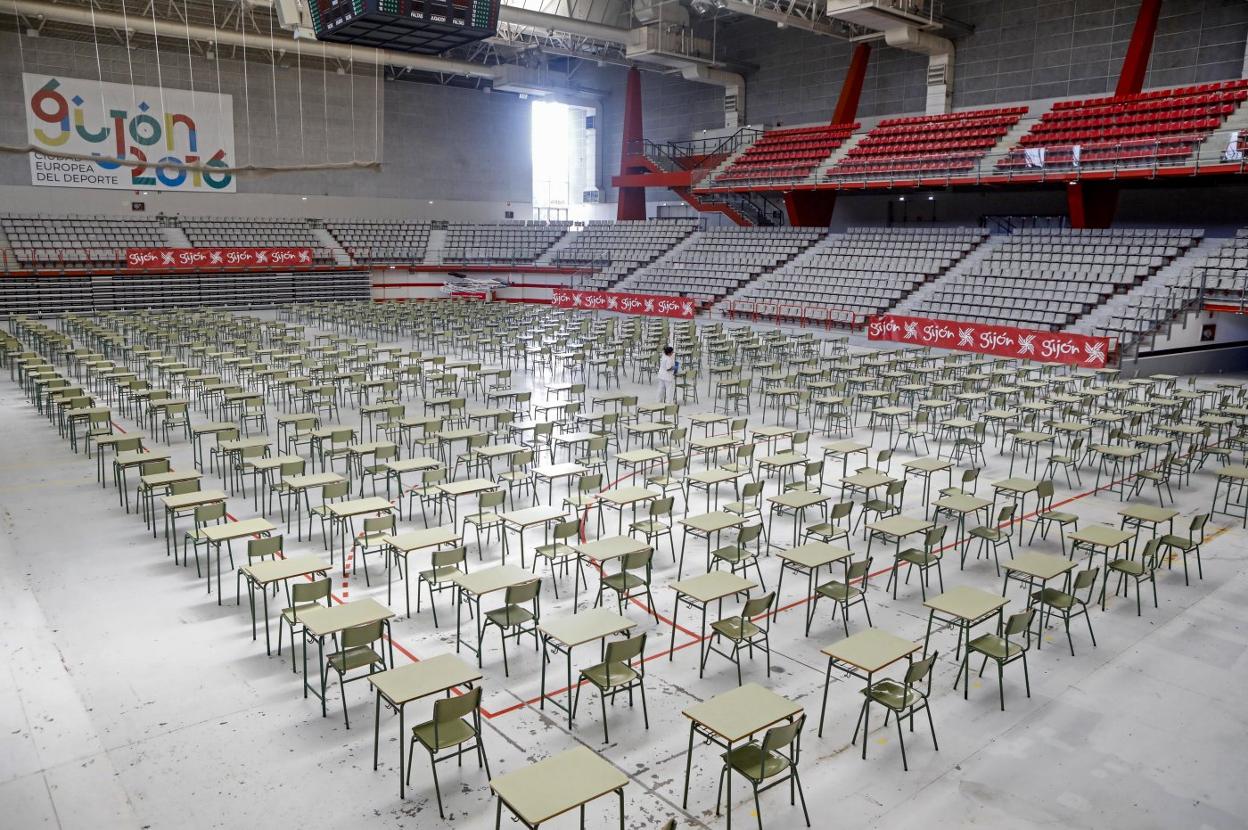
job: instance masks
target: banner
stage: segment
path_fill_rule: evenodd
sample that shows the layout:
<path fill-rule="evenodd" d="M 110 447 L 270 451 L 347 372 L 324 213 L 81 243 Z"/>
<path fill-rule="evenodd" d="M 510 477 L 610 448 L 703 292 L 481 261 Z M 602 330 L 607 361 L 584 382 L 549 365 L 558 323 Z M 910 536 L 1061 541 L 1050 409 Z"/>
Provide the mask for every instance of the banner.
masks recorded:
<path fill-rule="evenodd" d="M 660 295 L 556 289 L 552 295 L 552 305 L 558 308 L 572 308 L 588 310 L 600 310 L 642 315 L 687 319 L 692 319 L 696 311 L 696 304 L 693 300 L 665 295 Z"/>
<path fill-rule="evenodd" d="M 313 252 L 311 248 L 127 248 L 126 253 L 126 267 L 131 269 L 154 270 L 197 268 L 233 268 L 262 267 L 275 268 L 309 266 L 313 265 Z"/>
<path fill-rule="evenodd" d="M 233 174 L 193 171 L 171 167 L 167 164 L 201 164 L 211 168 L 235 166 L 232 95 L 178 89 L 137 86 L 23 72 L 24 100 L 28 143 L 37 150 L 29 153 L 32 184 L 39 186 L 187 192 L 234 192 L 236 188 Z M 39 153 L 38 149 L 100 158 L 96 161 L 60 158 Z M 149 163 L 137 166 L 122 166 L 117 158 Z"/>
<path fill-rule="evenodd" d="M 873 316 L 868 323 L 868 339 L 898 342 L 1005 357 L 1075 365 L 1092 368 L 1104 367 L 1107 363 L 1110 339 L 1064 332 L 1050 332 L 1005 326 L 892 315 Z"/>

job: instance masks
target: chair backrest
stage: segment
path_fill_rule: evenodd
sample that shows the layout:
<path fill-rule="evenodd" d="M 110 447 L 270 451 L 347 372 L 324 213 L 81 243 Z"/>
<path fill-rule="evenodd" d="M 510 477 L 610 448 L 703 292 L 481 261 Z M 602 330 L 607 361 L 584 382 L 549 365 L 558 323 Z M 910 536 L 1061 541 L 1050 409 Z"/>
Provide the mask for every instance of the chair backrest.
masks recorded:
<path fill-rule="evenodd" d="M 559 541 L 575 537 L 579 534 L 580 524 L 579 520 L 559 522 L 553 529 L 552 534 L 554 540 Z"/>
<path fill-rule="evenodd" d="M 349 493 L 350 482 L 346 481 L 336 482 L 323 485 L 321 490 L 322 502 L 328 502 L 337 499 L 345 498 Z"/>
<path fill-rule="evenodd" d="M 505 603 L 508 605 L 517 605 L 527 603 L 535 600 L 540 590 L 541 584 L 540 579 L 533 579 L 523 583 L 507 588 L 505 594 Z"/>
<path fill-rule="evenodd" d="M 363 524 L 364 533 L 375 533 L 388 530 L 392 532 L 395 528 L 395 517 L 394 513 L 388 513 L 383 516 L 365 518 Z"/>
<path fill-rule="evenodd" d="M 199 491 L 200 487 L 200 479 L 188 479 L 188 480 L 172 482 L 169 486 L 169 495 L 181 495 Z"/>
<path fill-rule="evenodd" d="M 431 564 L 434 569 L 453 565 L 457 565 L 466 561 L 466 552 L 467 548 L 463 546 L 448 548 L 434 551 L 431 556 Z"/>
<path fill-rule="evenodd" d="M 331 587 L 331 580 L 327 577 L 309 582 L 301 582 L 291 585 L 291 594 L 292 604 L 297 607 L 300 605 L 329 599 Z"/>
<path fill-rule="evenodd" d="M 476 686 L 464 694 L 436 699 L 434 704 L 432 719 L 434 727 L 436 745 L 439 729 L 452 724 L 471 714 L 475 714 L 480 705 L 482 694 L 482 686 Z"/>
<path fill-rule="evenodd" d="M 637 551 L 627 554 L 621 558 L 621 567 L 622 571 L 630 571 L 648 569 L 651 563 L 653 556 L 653 549 L 647 548 L 642 550 Z"/>
<path fill-rule="evenodd" d="M 481 511 L 502 506 L 505 502 L 507 494 L 505 490 L 494 490 L 480 493 L 478 497 L 478 506 Z"/>
<path fill-rule="evenodd" d="M 1089 602 L 1090 600 L 1090 592 L 1094 588 L 1099 572 L 1099 567 L 1093 567 L 1083 570 L 1077 574 L 1073 584 L 1072 593 L 1077 593 L 1085 589 L 1089 590 Z"/>
<path fill-rule="evenodd" d="M 868 557 L 857 562 L 851 562 L 847 569 L 846 579 L 848 583 L 859 579 L 863 582 L 862 587 L 865 591 L 867 580 L 869 576 L 872 557 Z"/>
<path fill-rule="evenodd" d="M 1035 609 L 1029 609 L 1012 615 L 1007 619 L 1004 631 L 1004 636 L 1007 642 L 1021 634 L 1028 632 L 1034 617 Z M 1028 636 L 1028 642 L 1030 642 L 1030 636 Z"/>
<path fill-rule="evenodd" d="M 851 514 L 854 506 L 854 501 L 846 501 L 834 504 L 831 509 L 830 516 L 831 521 L 835 521 L 848 518 Z"/>
<path fill-rule="evenodd" d="M 1015 513 L 1016 509 L 1015 505 L 1005 505 L 999 511 L 997 517 L 997 523 L 1000 524 L 1008 521 L 1012 519 Z"/>
<path fill-rule="evenodd" d="M 305 472 L 306 460 L 301 458 L 296 460 L 284 462 L 280 465 L 279 470 L 280 475 L 284 478 L 288 476 L 301 475 Z"/>
<path fill-rule="evenodd" d="M 789 724 L 773 727 L 765 733 L 762 743 L 762 754 L 764 758 L 770 754 L 775 754 L 793 745 L 793 755 L 797 753 L 800 735 L 805 723 L 805 713 Z"/>
<path fill-rule="evenodd" d="M 746 601 L 742 608 L 741 616 L 746 619 L 750 619 L 765 614 L 770 610 L 775 598 L 774 591 Z"/>
<path fill-rule="evenodd" d="M 759 524 L 742 527 L 738 534 L 737 539 L 738 545 L 743 547 L 758 540 L 763 530 L 763 526 L 760 520 Z"/>
<path fill-rule="evenodd" d="M 1194 515 L 1189 526 L 1189 537 L 1194 540 L 1198 534 L 1203 542 L 1204 528 L 1210 518 L 1210 514 L 1206 513 Z"/>
<path fill-rule="evenodd" d="M 756 500 L 760 497 L 764 489 L 765 481 L 752 481 L 745 484 L 742 488 L 741 495 L 743 501 Z"/>
<path fill-rule="evenodd" d="M 208 522 L 221 520 L 225 518 L 226 508 L 225 501 L 210 504 L 197 506 L 194 510 L 194 521 L 198 524 L 203 524 Z"/>
<path fill-rule="evenodd" d="M 644 652 L 646 633 L 642 633 L 625 639 L 612 641 L 607 643 L 604 657 L 604 661 L 608 666 L 608 674 L 610 670 L 610 664 L 628 663 L 633 660 L 641 657 Z"/>
<path fill-rule="evenodd" d="M 269 556 L 275 556 L 283 550 L 283 536 L 275 534 L 275 536 L 252 538 L 248 540 L 247 555 L 249 560 Z"/>
<path fill-rule="evenodd" d="M 1161 558 L 1159 553 L 1161 537 L 1153 537 L 1147 541 L 1146 546 L 1141 557 L 1141 561 L 1146 572 L 1155 570 L 1159 567 Z"/>
<path fill-rule="evenodd" d="M 650 517 L 653 518 L 670 515 L 673 511 L 675 498 L 672 496 L 654 500 L 650 503 L 649 512 Z"/>
<path fill-rule="evenodd" d="M 756 445 L 752 443 L 739 445 L 736 450 L 736 457 L 738 461 L 752 458 L 755 451 Z"/>
<path fill-rule="evenodd" d="M 597 473 L 595 474 L 582 476 L 578 481 L 578 491 L 582 493 L 591 492 L 600 488 L 602 484 L 602 474 Z"/>
<path fill-rule="evenodd" d="M 1047 507 L 1046 501 L 1051 501 L 1054 495 L 1054 485 L 1052 480 L 1045 479 L 1038 482 L 1037 491 L 1038 499 Z"/>
<path fill-rule="evenodd" d="M 948 529 L 948 525 L 938 525 L 926 531 L 924 538 L 924 543 L 929 553 L 943 542 L 943 539 Z"/>
<path fill-rule="evenodd" d="M 905 675 L 905 686 L 912 688 L 923 682 L 924 679 L 928 679 L 930 688 L 930 674 L 938 656 L 938 652 L 933 650 L 933 653 L 926 658 L 911 664 Z"/>
<path fill-rule="evenodd" d="M 383 637 L 383 621 L 376 621 L 344 629 L 341 633 L 341 642 L 343 650 L 369 645 Z"/>
<path fill-rule="evenodd" d="M 351 428 L 345 428 L 341 429 L 335 429 L 331 431 L 330 439 L 332 444 L 338 445 L 348 443 L 352 438 L 355 431 Z"/>
<path fill-rule="evenodd" d="M 440 483 L 445 480 L 447 471 L 443 466 L 431 469 L 422 472 L 422 485 L 429 486 Z"/>
<path fill-rule="evenodd" d="M 140 465 L 141 475 L 149 475 L 170 472 L 171 468 L 169 459 L 158 459 L 150 461 L 144 462 Z"/>

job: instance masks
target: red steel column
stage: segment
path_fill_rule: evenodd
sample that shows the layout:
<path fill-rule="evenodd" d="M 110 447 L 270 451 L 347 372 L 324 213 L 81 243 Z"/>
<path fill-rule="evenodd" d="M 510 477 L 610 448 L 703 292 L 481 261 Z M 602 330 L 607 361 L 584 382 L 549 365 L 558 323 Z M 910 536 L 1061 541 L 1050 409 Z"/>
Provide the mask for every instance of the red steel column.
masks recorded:
<path fill-rule="evenodd" d="M 629 163 L 630 157 L 641 154 L 640 144 L 643 138 L 643 126 L 641 84 L 641 75 L 638 68 L 634 67 L 629 70 L 626 90 L 622 138 L 620 174 L 649 172 L 643 167 L 639 168 Z M 620 187 L 618 191 L 617 220 L 642 220 L 646 219 L 645 194 L 645 187 Z"/>
<path fill-rule="evenodd" d="M 1132 95 L 1141 92 L 1151 54 L 1161 6 L 1161 0 L 1142 0 L 1115 92 L 1116 96 Z"/>
<path fill-rule="evenodd" d="M 862 42 L 856 46 L 838 99 L 831 123 L 833 125 L 851 124 L 855 119 L 871 50 L 870 43 Z"/>

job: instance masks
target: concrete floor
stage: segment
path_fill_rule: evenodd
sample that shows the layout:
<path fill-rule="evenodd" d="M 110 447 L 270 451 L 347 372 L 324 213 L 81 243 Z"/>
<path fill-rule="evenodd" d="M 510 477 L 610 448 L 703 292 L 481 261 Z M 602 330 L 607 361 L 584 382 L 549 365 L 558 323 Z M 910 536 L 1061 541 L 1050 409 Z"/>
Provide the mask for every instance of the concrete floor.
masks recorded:
<path fill-rule="evenodd" d="M 0 377 L 0 506 L 4 510 L 0 546 L 0 637 L 7 659 L 0 683 L 0 827 L 233 827 L 266 823 L 300 826 L 492 827 L 495 809 L 484 774 L 473 763 L 439 768 L 448 820 L 439 821 L 427 761 L 418 753 L 406 801 L 396 794 L 397 724 L 389 712 L 382 717 L 381 768 L 371 770 L 373 701 L 365 683 L 346 687 L 353 727 L 344 728 L 338 689 L 331 685 L 326 719 L 290 672 L 289 655 L 266 657 L 262 641 L 251 641 L 247 605 L 235 606 L 227 572 L 225 604 L 219 607 L 190 569 L 176 568 L 138 517 L 121 512 L 114 488 L 100 489 L 93 462 L 74 454 L 3 372 Z M 1248 809 L 1243 745 L 1248 719 L 1240 691 L 1248 685 L 1248 535 L 1227 516 L 1215 516 L 1204 554 L 1205 579 L 1184 587 L 1181 569 L 1159 574 L 1160 609 L 1111 596 L 1107 612 L 1093 611 L 1097 648 L 1078 621 L 1073 659 L 1059 627 L 1047 632 L 1042 651 L 1030 653 L 1031 698 L 1025 697 L 1020 665 L 1006 670 L 1006 711 L 999 710 L 995 678 L 972 679 L 969 702 L 954 690 L 953 630 L 932 635 L 941 653 L 931 695 L 940 751 L 920 723 L 907 741 L 910 771 L 903 772 L 895 730 L 875 716 L 866 762 L 850 744 L 863 683 L 833 674 L 824 738 L 815 737 L 826 662 L 818 650 L 844 636 L 823 603 L 809 638 L 802 636 L 803 605 L 782 612 L 771 633 L 775 649 L 769 681 L 761 657 L 744 665 L 745 676 L 801 703 L 809 715 L 800 767 L 815 827 L 947 827 L 1244 828 Z M 622 702 L 609 710 L 612 742 L 604 745 L 596 698 L 587 696 L 571 732 L 557 711 L 537 709 L 540 659 L 528 641 L 511 651 L 511 678 L 504 677 L 497 637 L 487 641 L 484 669 L 487 750 L 495 776 L 581 743 L 598 751 L 627 773 L 627 827 L 648 829 L 676 816 L 681 826 L 724 826 L 714 813 L 718 750 L 695 745 L 689 810 L 680 810 L 688 731 L 681 709 L 737 685 L 732 664 L 713 655 L 699 681 L 694 638 L 678 633 L 673 662 L 662 656 L 646 664 L 650 728 Z M 868 588 L 874 626 L 921 641 L 927 620 L 915 579 L 891 600 L 882 574 Z M 395 641 L 422 659 L 455 649 L 452 611 L 442 595 L 443 628 L 435 630 L 430 613 L 394 620 Z M 1117 521 L 1118 497 L 1070 490 L 1060 483 L 1056 495 L 1086 524 Z M 945 584 L 1002 590 L 991 562 L 948 559 Z M 801 827 L 801 812 L 777 789 L 762 795 L 763 819 L 771 827 Z M 1214 478 L 1207 468 L 1177 495 L 1184 517 L 1208 509 Z M 655 594 L 661 615 L 671 619 L 674 567 L 665 544 L 656 555 Z M 358 572 L 337 595 L 385 599 L 384 574 L 374 557 L 371 589 Z M 629 614 L 651 637 L 648 654 L 666 653 L 671 629 L 633 608 Z M 560 600 L 544 586 L 543 616 L 569 614 L 571 579 L 560 576 Z M 754 827 L 753 806 L 739 779 L 734 786 L 735 826 Z M 586 813 L 589 827 L 618 822 L 614 799 L 602 799 Z M 979 488 L 1006 476 L 1008 461 L 991 453 Z M 287 536 L 286 553 L 323 553 L 319 537 L 300 543 Z M 239 519 L 253 515 L 250 497 L 234 496 L 228 508 Z M 174 440 L 174 469 L 190 467 L 190 446 Z M 805 590 L 789 575 L 780 602 L 791 605 Z M 762 561 L 768 588 L 774 588 L 780 564 L 774 555 Z M 919 493 L 910 485 L 906 514 L 920 514 Z M 1009 611 L 1023 606 L 1023 589 L 1011 586 Z M 860 608 L 853 610 L 850 632 L 866 627 Z M 1059 552 L 1052 533 L 1033 549 Z M 774 529 L 777 544 L 792 537 L 788 523 Z M 409 709 L 409 724 L 429 711 L 419 703 Z M 485 550 L 487 564 L 500 556 L 497 540 Z M 704 500 L 695 494 L 690 513 L 704 512 Z M 356 413 L 343 410 L 343 424 L 359 423 Z M 889 558 L 876 544 L 876 570 Z M 575 826 L 569 815 L 548 826 Z M 898 451 L 893 469 L 912 456 Z"/>

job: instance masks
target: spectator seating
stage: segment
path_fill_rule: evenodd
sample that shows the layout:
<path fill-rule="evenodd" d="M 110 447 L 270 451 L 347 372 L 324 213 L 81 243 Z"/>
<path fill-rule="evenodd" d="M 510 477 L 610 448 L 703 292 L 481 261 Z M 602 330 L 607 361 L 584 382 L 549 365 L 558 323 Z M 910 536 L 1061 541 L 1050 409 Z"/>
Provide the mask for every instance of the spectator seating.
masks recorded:
<path fill-rule="evenodd" d="M 939 284 L 916 310 L 924 316 L 1001 323 L 1054 331 L 1063 329 L 1114 294 L 1130 289 L 1186 251 L 1204 233 L 1196 230 L 1160 229 L 1112 229 L 1102 230 L 1037 229 L 1017 231 L 995 245 L 991 252 L 969 271 Z"/>
<path fill-rule="evenodd" d="M 1248 78 L 1185 87 L 1144 91 L 1135 95 L 1056 102 L 997 166 L 1010 171 L 1042 166 L 1046 168 L 1103 167 L 1183 163 L 1248 97 Z M 1027 155 L 1027 150 L 1044 150 L 1042 160 L 1034 153 Z"/>
<path fill-rule="evenodd" d="M 710 185 L 715 186 L 749 185 L 802 180 L 810 174 L 849 137 L 861 125 L 854 123 L 849 125 L 820 126 L 770 130 L 742 153 L 727 168 L 716 175 Z"/>
<path fill-rule="evenodd" d="M 987 232 L 977 228 L 915 228 L 883 229 L 851 228 L 847 233 L 829 236 L 806 253 L 749 286 L 736 296 L 735 300 L 788 307 L 792 311 L 786 316 L 799 317 L 804 307 L 844 311 L 857 317 L 880 313 L 892 307 L 923 283 L 946 271 L 983 242 Z"/>
<path fill-rule="evenodd" d="M 312 249 L 314 263 L 334 263 L 333 253 L 316 237 L 307 219 L 238 218 L 218 217 L 184 217 L 178 222 L 193 247 L 296 247 Z"/>
<path fill-rule="evenodd" d="M 582 230 L 570 233 L 566 246 L 557 248 L 544 257 L 545 263 L 563 267 L 578 267 L 593 268 L 593 274 L 583 283 L 587 289 L 607 290 L 641 266 L 653 262 L 695 231 L 698 226 L 697 219 L 660 219 L 656 220 L 618 222 L 598 220 L 589 222 Z"/>
<path fill-rule="evenodd" d="M 78 215 L 55 216 L 9 214 L 0 217 L 0 225 L 11 249 L 13 261 L 6 264 L 27 267 L 113 268 L 124 264 L 126 247 L 160 247 L 168 244 L 163 237 L 158 219 Z"/>
<path fill-rule="evenodd" d="M 619 290 L 643 293 L 681 295 L 705 305 L 715 302 L 766 272 L 789 261 L 820 239 L 824 233 L 822 229 L 786 227 L 772 228 L 723 228 L 698 233 L 688 245 L 664 257 L 652 265 L 639 271 L 620 285 Z"/>
<path fill-rule="evenodd" d="M 871 130 L 828 172 L 828 178 L 920 177 L 964 174 L 974 169 L 980 158 L 990 151 L 1018 122 L 1027 111 L 1027 106 L 958 112 L 945 114 L 886 119 Z"/>
<path fill-rule="evenodd" d="M 430 223 L 387 220 L 358 220 L 352 221 L 326 220 L 325 227 L 355 262 L 363 264 L 420 263 L 424 260 L 430 229 Z"/>
<path fill-rule="evenodd" d="M 566 233 L 572 223 L 533 220 L 488 224 L 474 224 L 456 223 L 448 225 L 446 245 L 443 257 L 444 262 L 471 263 L 531 263 L 539 257 Z"/>

